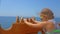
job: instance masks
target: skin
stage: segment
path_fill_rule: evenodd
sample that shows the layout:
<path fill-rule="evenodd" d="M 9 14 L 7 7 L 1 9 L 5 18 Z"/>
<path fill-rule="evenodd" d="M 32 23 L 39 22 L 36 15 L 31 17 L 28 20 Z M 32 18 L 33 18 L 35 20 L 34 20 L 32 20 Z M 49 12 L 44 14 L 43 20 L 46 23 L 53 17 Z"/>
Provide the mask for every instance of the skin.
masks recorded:
<path fill-rule="evenodd" d="M 43 30 L 43 25 L 44 27 L 47 23 L 50 24 L 49 26 L 47 26 L 46 27 L 46 31 L 49 31 L 48 27 L 49 29 L 49 27 L 52 29 L 52 27 L 50 27 L 51 26 L 51 25 L 51 24 L 47 22 L 46 24 L 46 21 L 40 22 L 33 19 L 35 18 L 23 19 L 21 18 L 19 22 L 19 19 L 17 19 L 15 24 L 13 24 L 12 29 L 6 31 L 0 28 L 1 29 L 1 33 L 3 34 L 38 34 L 38 30 L 39 31 L 43 34 L 45 34 L 45 32 Z M 29 24 L 30 25 L 27 24 L 28 22 Z M 17 16 L 17 18 L 18 18 L 18 17 Z M 52 26 L 53 26 L 54 25 L 52 25 Z M 13 30 L 13 33 L 12 32 Z M 33 32 L 34 33 L 32 33 L 32 32 Z"/>
<path fill-rule="evenodd" d="M 41 28 L 35 28 L 27 26 L 29 25 L 24 24 L 24 21 L 21 17 L 20 21 L 17 16 L 16 22 L 17 23 L 13 24 L 11 29 L 9 30 L 5 30 L 1 28 L 0 27 L 1 33 L 2 34 L 38 34 L 38 31 L 41 31 L 42 33 L 43 34 L 43 30 L 40 30 L 43 28 L 39 29 Z M 28 21 L 33 23 L 34 23 L 31 19 L 27 19 Z M 30 20 L 31 20 L 32 21 L 30 21 Z"/>
<path fill-rule="evenodd" d="M 45 34 L 45 33 L 42 28 L 43 25 L 39 28 L 30 27 L 27 25 L 28 27 L 26 28 L 30 34 L 38 34 L 39 30 L 42 34 Z M 27 18 L 27 21 L 32 23 L 32 24 L 36 24 L 38 21 L 35 21 L 34 18 Z M 24 25 L 25 24 L 26 27 L 26 24 L 24 22 L 22 22 L 20 24 L 23 24 Z M 24 19 L 21 19 L 20 21 L 24 21 Z M 24 32 L 27 33 L 27 31 Z M 24 26 L 23 27 L 24 27 Z M 28 28 L 28 29 L 27 28 Z M 34 28 L 34 29 L 33 28 Z M 24 29 L 23 29 L 24 30 Z M 33 32 L 33 33 L 32 33 Z"/>
<path fill-rule="evenodd" d="M 47 18 L 49 17 L 48 16 L 43 14 L 40 14 L 40 16 L 43 16 L 42 21 L 47 21 L 46 25 L 45 27 L 46 31 L 51 32 L 54 28 L 54 23 L 52 22 L 48 22 L 48 20 L 52 20 Z"/>
<path fill-rule="evenodd" d="M 29 20 L 32 20 L 29 22 L 34 22 L 32 23 L 37 24 L 39 22 L 35 20 L 35 17 L 33 17 Z M 41 31 L 40 32 L 42 33 L 40 34 L 45 34 L 45 30 L 44 32 L 43 28 L 40 28 L 42 29 L 37 32 Z"/>
<path fill-rule="evenodd" d="M 43 30 L 43 26 L 44 26 L 46 27 L 44 28 L 47 30 L 45 31 L 50 31 L 52 28 L 53 30 L 53 25 L 52 24 L 54 23 L 50 22 L 45 22 L 49 19 L 45 20 L 46 16 L 45 18 L 46 14 L 43 19 L 42 17 L 42 22 L 40 22 L 33 19 L 35 18 L 31 18 L 27 19 L 29 18 L 25 19 L 21 18 L 19 22 L 19 19 L 16 20 L 16 24 L 13 24 L 13 28 L 10 30 L 6 31 L 2 29 L 1 30 L 2 34 L 12 34 L 12 30 L 13 32 L 13 34 L 18 34 L 16 33 L 20 34 L 38 34 L 38 31 L 41 31 L 42 34 L 46 34 L 45 33 Z M 44 25 L 47 25 L 49 26 L 46 26 Z M 17 16 L 17 18 L 18 18 L 18 17 Z M 17 28 L 17 26 L 18 26 L 18 27 Z M 51 28 L 51 26 L 52 26 L 52 27 Z M 50 28 L 51 29 L 49 29 L 49 28 Z M 32 32 L 33 32 L 34 33 L 32 33 Z"/>
<path fill-rule="evenodd" d="M 29 27 L 38 28 L 43 28 L 43 25 L 45 27 L 45 31 L 51 32 L 54 28 L 54 26 L 53 22 L 47 22 L 47 20 L 49 20 L 47 16 L 48 15 L 44 15 L 42 19 L 42 22 L 33 21 L 37 23 L 35 24 L 33 24 L 27 21 L 27 19 L 24 19 L 24 23 L 28 25 Z M 41 16 L 42 16 L 42 15 L 41 14 Z"/>

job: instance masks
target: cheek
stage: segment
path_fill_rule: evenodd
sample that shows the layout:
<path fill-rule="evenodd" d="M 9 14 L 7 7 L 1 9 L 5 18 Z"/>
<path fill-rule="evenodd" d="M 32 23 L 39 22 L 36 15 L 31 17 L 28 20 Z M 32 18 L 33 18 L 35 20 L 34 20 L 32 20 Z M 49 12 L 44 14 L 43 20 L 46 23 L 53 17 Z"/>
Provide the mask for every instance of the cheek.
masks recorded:
<path fill-rule="evenodd" d="M 46 16 L 42 17 L 46 19 L 48 17 Z"/>

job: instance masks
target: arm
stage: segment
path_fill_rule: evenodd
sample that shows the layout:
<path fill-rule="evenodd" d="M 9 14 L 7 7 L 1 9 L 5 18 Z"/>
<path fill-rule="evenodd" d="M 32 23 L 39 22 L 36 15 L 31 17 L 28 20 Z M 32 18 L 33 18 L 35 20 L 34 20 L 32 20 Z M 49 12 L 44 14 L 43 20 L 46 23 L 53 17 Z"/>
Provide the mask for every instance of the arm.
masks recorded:
<path fill-rule="evenodd" d="M 33 24 L 29 22 L 25 22 L 25 24 L 31 27 L 38 28 L 40 27 L 40 24 Z"/>
<path fill-rule="evenodd" d="M 36 21 L 32 21 L 37 24 L 38 23 L 40 23 L 40 21 L 38 21 L 34 20 Z"/>
<path fill-rule="evenodd" d="M 27 22 L 26 18 L 24 21 L 25 24 L 31 27 L 38 28 L 44 27 L 42 26 L 45 25 L 44 23 L 40 22 L 36 24 L 33 24 L 29 22 Z"/>

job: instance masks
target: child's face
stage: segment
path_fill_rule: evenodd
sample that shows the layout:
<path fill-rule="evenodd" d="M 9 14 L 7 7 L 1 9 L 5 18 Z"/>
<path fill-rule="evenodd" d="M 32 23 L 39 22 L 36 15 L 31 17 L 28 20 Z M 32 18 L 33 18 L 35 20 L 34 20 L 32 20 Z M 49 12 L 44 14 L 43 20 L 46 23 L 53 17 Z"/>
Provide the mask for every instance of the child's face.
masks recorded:
<path fill-rule="evenodd" d="M 40 13 L 40 18 L 45 21 L 47 19 L 47 15 L 41 14 Z"/>

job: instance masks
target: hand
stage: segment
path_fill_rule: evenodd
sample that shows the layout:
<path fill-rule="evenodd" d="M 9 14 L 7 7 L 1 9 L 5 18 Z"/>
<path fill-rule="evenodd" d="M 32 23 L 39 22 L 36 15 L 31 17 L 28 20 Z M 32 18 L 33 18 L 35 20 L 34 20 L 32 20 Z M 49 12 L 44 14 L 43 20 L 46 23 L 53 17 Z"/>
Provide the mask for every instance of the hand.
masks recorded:
<path fill-rule="evenodd" d="M 32 22 L 32 24 L 35 20 L 35 18 L 33 17 L 29 18 L 26 18 L 28 22 Z"/>
<path fill-rule="evenodd" d="M 32 23 L 36 23 L 33 21 L 35 21 L 35 17 L 30 17 L 32 18 L 27 18 L 27 21 Z"/>
<path fill-rule="evenodd" d="M 24 23 L 27 23 L 28 22 L 27 19 L 23 19 Z"/>
<path fill-rule="evenodd" d="M 31 21 L 34 25 L 35 24 L 39 22 L 36 20 L 35 21 L 35 17 L 31 17 L 30 19 L 30 23 Z"/>
<path fill-rule="evenodd" d="M 26 18 L 28 22 L 30 22 L 30 18 Z"/>

